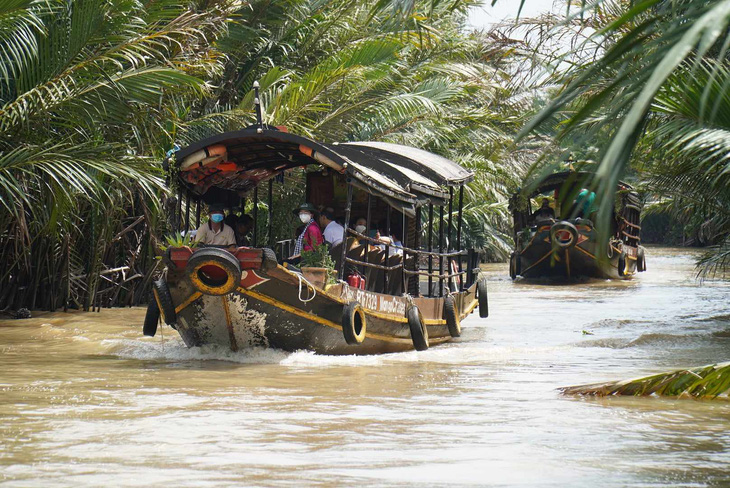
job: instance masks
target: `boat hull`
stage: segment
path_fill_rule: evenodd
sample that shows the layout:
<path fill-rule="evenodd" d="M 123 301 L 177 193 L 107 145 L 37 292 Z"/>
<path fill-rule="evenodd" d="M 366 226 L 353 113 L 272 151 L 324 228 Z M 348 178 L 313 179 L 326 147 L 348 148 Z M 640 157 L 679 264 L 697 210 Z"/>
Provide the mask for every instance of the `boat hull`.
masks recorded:
<path fill-rule="evenodd" d="M 229 348 L 234 351 L 250 347 L 271 347 L 288 351 L 307 350 L 322 354 L 342 355 L 351 354 L 376 354 L 414 350 L 405 311 L 412 305 L 418 306 L 428 330 L 431 346 L 451 340 L 443 313 L 444 298 L 417 298 L 395 297 L 353 288 L 343 283 L 331 286 L 324 290 L 310 285 L 298 274 L 279 266 L 270 270 L 244 270 L 240 285 L 233 292 L 221 296 L 205 295 L 197 292 L 183 270 L 168 272 L 167 283 L 176 311 L 176 328 L 186 345 L 192 347 L 212 344 Z M 341 327 L 344 307 L 350 300 L 357 300 L 363 307 L 366 319 L 366 334 L 363 343 L 354 345 L 346 343 Z M 473 311 L 477 304 L 476 284 L 465 291 L 454 295 L 461 320 Z"/>
<path fill-rule="evenodd" d="M 599 258 L 599 245 L 595 229 L 587 226 L 577 226 L 578 236 L 574 245 L 564 249 L 555 247 L 551 239 L 549 226 L 542 226 L 532 233 L 528 242 L 518 247 L 515 254 L 520 261 L 518 265 L 519 274 L 525 278 L 571 278 L 580 276 L 607 279 L 629 279 L 637 272 L 637 248 L 624 245 L 619 249 L 613 244 L 607 243 L 606 258 Z M 623 260 L 623 268 L 620 267 L 622 253 L 626 253 Z"/>

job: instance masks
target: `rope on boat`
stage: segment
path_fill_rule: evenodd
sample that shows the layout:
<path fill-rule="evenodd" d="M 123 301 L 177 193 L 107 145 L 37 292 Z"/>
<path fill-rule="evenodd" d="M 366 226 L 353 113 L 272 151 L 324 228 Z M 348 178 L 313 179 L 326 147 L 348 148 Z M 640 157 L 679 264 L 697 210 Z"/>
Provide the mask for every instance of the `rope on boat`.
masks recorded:
<path fill-rule="evenodd" d="M 299 300 L 303 303 L 307 303 L 312 300 L 316 297 L 316 288 L 305 278 L 301 274 L 297 274 L 299 282 L 298 296 Z M 308 292 L 311 288 L 312 296 L 306 299 L 302 298 L 302 284 L 303 280 L 307 285 Z"/>

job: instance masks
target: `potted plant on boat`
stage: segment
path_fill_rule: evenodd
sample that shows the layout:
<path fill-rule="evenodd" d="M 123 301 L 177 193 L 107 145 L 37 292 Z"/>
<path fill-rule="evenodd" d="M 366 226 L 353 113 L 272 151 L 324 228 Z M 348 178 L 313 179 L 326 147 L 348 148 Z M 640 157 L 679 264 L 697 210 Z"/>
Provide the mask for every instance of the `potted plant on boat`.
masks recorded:
<path fill-rule="evenodd" d="M 319 245 L 315 245 L 312 251 L 302 251 L 301 258 L 300 268 L 304 277 L 315 286 L 323 289 L 329 281 L 333 278 L 335 270 L 334 262 L 329 253 L 329 248 L 325 243 Z"/>

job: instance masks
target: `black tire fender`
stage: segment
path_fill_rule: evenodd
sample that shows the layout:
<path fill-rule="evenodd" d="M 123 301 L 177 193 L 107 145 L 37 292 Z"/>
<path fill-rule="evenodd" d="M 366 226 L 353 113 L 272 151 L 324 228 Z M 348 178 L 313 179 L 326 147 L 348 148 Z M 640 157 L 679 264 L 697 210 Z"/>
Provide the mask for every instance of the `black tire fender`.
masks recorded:
<path fill-rule="evenodd" d="M 154 296 L 151 296 L 149 302 L 144 320 L 143 327 L 143 333 L 145 336 L 154 337 L 156 333 L 160 316 L 160 311 L 156 300 Z"/>
<path fill-rule="evenodd" d="M 625 276 L 626 264 L 626 253 L 622 252 L 618 259 L 617 268 L 619 277 L 620 276 L 621 277 Z"/>
<path fill-rule="evenodd" d="M 278 263 L 275 252 L 271 249 L 267 248 L 263 248 L 262 253 L 261 270 L 265 272 L 269 270 L 274 269 L 278 266 Z"/>
<path fill-rule="evenodd" d="M 516 263 L 515 265 L 516 257 L 516 252 L 512 252 L 510 256 L 509 265 L 509 273 L 511 280 L 515 280 L 517 276 L 516 269 Z"/>
<path fill-rule="evenodd" d="M 367 324 L 364 310 L 359 302 L 355 301 L 350 301 L 344 306 L 343 310 L 341 323 L 344 337 L 347 344 L 354 345 L 361 344 L 364 340 L 366 336 L 366 328 Z"/>
<path fill-rule="evenodd" d="M 167 284 L 163 277 L 158 280 L 153 282 L 153 295 L 156 301 L 164 323 L 173 327 L 176 323 L 176 313 L 172 298 Z"/>
<path fill-rule="evenodd" d="M 477 296 L 478 300 L 479 314 L 481 318 L 487 318 L 489 315 L 487 282 L 486 278 L 483 278 L 478 281 L 477 286 Z"/>
<path fill-rule="evenodd" d="M 204 294 L 209 295 L 222 296 L 232 292 L 239 286 L 241 277 L 241 268 L 240 263 L 234 255 L 224 249 L 212 248 L 204 248 L 195 251 L 189 259 L 186 268 L 187 276 L 192 286 L 198 291 Z M 216 279 L 205 274 L 204 267 L 210 267 L 219 268 L 219 273 L 226 278 Z"/>
<path fill-rule="evenodd" d="M 550 229 L 550 236 L 553 246 L 562 249 L 566 249 L 572 247 L 577 243 L 579 234 L 576 228 L 572 223 L 565 221 L 559 221 L 552 225 Z M 570 239 L 566 241 L 560 240 L 556 237 L 557 233 L 563 231 L 570 233 Z"/>
<path fill-rule="evenodd" d="M 407 310 L 406 315 L 410 329 L 411 337 L 414 347 L 418 351 L 423 351 L 429 349 L 429 344 L 428 331 L 424 323 L 423 317 L 417 306 L 412 306 Z"/>
<path fill-rule="evenodd" d="M 445 320 L 451 337 L 459 337 L 461 334 L 460 320 L 458 308 L 455 300 L 452 295 L 448 295 L 444 298 L 443 315 Z"/>
<path fill-rule="evenodd" d="M 641 246 L 639 246 L 637 250 L 637 270 L 640 272 L 646 272 L 645 249 Z"/>

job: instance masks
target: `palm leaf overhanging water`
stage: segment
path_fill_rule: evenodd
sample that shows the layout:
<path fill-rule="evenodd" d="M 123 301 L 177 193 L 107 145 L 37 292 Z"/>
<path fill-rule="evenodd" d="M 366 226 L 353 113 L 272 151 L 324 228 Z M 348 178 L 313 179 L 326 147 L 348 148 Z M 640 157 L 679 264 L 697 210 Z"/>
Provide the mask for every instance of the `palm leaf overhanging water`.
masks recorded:
<path fill-rule="evenodd" d="M 619 178 L 628 171 L 632 157 L 644 163 L 654 190 L 661 194 L 728 208 L 726 144 L 726 86 L 728 63 L 728 25 L 730 21 L 730 0 L 701 1 L 696 0 L 633 2 L 605 0 L 591 4 L 575 15 L 596 26 L 596 31 L 577 51 L 589 44 L 596 49 L 596 60 L 573 66 L 561 75 L 562 88 L 545 109 L 524 128 L 524 133 L 553 125 L 560 113 L 568 115 L 558 132 L 558 140 L 584 146 L 599 144 L 599 158 L 597 192 L 600 201 L 599 220 L 604 223 L 609 221 L 614 188 Z M 704 276 L 720 271 L 725 260 L 708 257 L 701 262 Z M 730 232 L 726 218 L 719 218 L 714 235 L 714 242 L 723 242 Z M 715 203 L 705 196 L 705 189 L 720 198 Z"/>
<path fill-rule="evenodd" d="M 562 392 L 567 395 L 598 396 L 644 396 L 655 395 L 660 396 L 715 399 L 719 397 L 727 399 L 730 392 L 730 363 L 720 363 L 697 368 L 678 370 L 630 380 L 592 384 L 561 388 Z"/>

